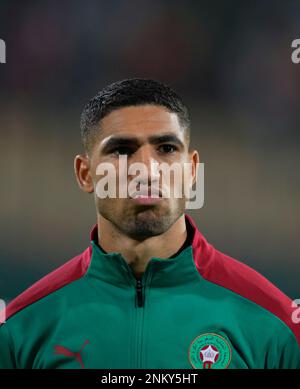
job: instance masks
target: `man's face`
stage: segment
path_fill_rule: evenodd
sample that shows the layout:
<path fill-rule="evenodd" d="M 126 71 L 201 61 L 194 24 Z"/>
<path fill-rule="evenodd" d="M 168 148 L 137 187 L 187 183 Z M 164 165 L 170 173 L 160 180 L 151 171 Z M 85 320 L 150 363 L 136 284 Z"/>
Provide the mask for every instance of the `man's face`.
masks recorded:
<path fill-rule="evenodd" d="M 188 150 L 188 142 L 185 131 L 180 126 L 177 114 L 168 112 L 164 107 L 153 105 L 143 105 L 141 106 L 131 106 L 115 110 L 102 119 L 99 134 L 90 153 L 90 171 L 93 182 L 96 206 L 98 213 L 111 222 L 118 229 L 127 236 L 140 241 L 146 238 L 159 235 L 167 231 L 184 212 L 186 200 L 184 196 L 183 184 L 175 180 L 172 174 L 169 183 L 163 186 L 162 175 L 153 169 L 153 161 L 159 164 L 164 163 L 170 165 L 174 163 L 180 164 L 183 170 L 184 163 L 193 162 L 192 156 Z M 137 190 L 143 188 L 143 196 L 120 198 L 118 189 L 119 181 L 119 155 L 127 156 L 128 170 L 133 163 L 143 163 L 149 174 L 141 173 L 123 175 L 127 188 L 130 183 L 136 184 Z M 114 166 L 116 173 L 116 180 L 117 194 L 116 198 L 99 198 L 96 188 L 99 181 L 103 177 L 95 173 L 100 163 L 109 163 Z M 151 184 L 164 193 L 168 189 L 172 195 L 168 198 L 162 197 L 154 199 L 147 198 L 151 189 Z M 180 198 L 174 198 L 174 185 L 182 185 L 180 189 L 183 194 Z"/>

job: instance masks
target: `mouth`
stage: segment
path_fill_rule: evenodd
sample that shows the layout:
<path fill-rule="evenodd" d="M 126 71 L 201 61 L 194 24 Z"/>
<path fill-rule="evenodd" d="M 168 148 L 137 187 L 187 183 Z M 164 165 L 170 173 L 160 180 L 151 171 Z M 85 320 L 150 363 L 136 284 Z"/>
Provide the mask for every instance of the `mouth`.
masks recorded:
<path fill-rule="evenodd" d="M 151 194 L 151 189 L 149 189 L 143 193 L 135 193 L 131 196 L 130 200 L 135 203 L 137 204 L 146 205 L 153 205 L 158 203 L 162 201 L 163 199 L 161 190 L 157 188 L 156 188 L 152 191 L 155 192 Z"/>
<path fill-rule="evenodd" d="M 153 205 L 157 204 L 163 200 L 163 198 L 161 197 L 157 197 L 141 196 L 137 196 L 133 198 L 131 198 L 131 201 L 137 204 L 144 205 Z"/>

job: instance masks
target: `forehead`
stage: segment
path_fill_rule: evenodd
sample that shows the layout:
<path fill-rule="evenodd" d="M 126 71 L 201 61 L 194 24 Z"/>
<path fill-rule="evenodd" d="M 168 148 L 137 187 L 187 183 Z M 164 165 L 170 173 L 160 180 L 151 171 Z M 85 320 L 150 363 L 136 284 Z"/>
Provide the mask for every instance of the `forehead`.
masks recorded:
<path fill-rule="evenodd" d="M 172 132 L 181 138 L 184 135 L 180 125 L 177 114 L 169 112 L 166 108 L 156 105 L 143 105 L 141 106 L 133 106 L 116 109 L 106 116 L 101 121 L 101 126 L 100 137 L 103 139 L 109 136 L 115 135 L 119 136 L 123 134 L 139 137 L 151 135 L 162 132 Z"/>

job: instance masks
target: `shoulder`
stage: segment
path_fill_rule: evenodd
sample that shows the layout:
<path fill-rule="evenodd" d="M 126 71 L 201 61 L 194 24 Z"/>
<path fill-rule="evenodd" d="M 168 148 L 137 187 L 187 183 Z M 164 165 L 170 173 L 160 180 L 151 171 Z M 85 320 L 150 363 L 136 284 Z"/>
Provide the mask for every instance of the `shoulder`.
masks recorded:
<path fill-rule="evenodd" d="M 193 247 L 194 257 L 196 267 L 202 277 L 208 281 L 225 288 L 242 297 L 263 308 L 282 321 L 292 332 L 300 345 L 300 324 L 293 323 L 293 313 L 295 309 L 292 300 L 281 291 L 273 284 L 257 271 L 237 260 L 221 252 L 208 243 L 199 231 L 196 243 Z"/>
<path fill-rule="evenodd" d="M 88 268 L 90 261 L 92 248 L 88 247 L 85 251 L 70 260 L 61 266 L 38 281 L 30 287 L 9 303 L 6 309 L 6 320 L 7 320 L 28 306 L 58 290 L 84 276 Z"/>

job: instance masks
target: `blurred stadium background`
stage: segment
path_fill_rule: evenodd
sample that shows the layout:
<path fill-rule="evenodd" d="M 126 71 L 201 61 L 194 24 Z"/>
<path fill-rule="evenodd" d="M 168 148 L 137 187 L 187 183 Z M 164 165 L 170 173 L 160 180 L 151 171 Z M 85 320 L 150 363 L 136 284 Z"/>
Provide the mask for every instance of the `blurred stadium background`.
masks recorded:
<path fill-rule="evenodd" d="M 205 165 L 205 206 L 200 210 L 190 212 L 207 239 L 219 249 L 255 268 L 293 298 L 300 298 L 299 219 L 300 180 L 299 176 L 300 66 L 291 62 L 291 41 L 300 37 L 300 1 L 177 1 L 173 0 L 89 1 L 2 1 L 0 5 L 0 38 L 5 40 L 7 48 L 7 63 L 0 66 L 1 195 L 0 223 L 0 297 L 10 300 L 41 277 L 80 252 L 89 244 L 89 231 L 96 220 L 92 196 L 85 195 L 78 189 L 73 172 L 73 156 L 81 150 L 79 131 L 79 116 L 86 101 L 106 84 L 123 78 L 136 77 L 156 78 L 171 85 L 182 95 L 191 112 L 193 145 L 199 149 L 201 158 Z"/>

